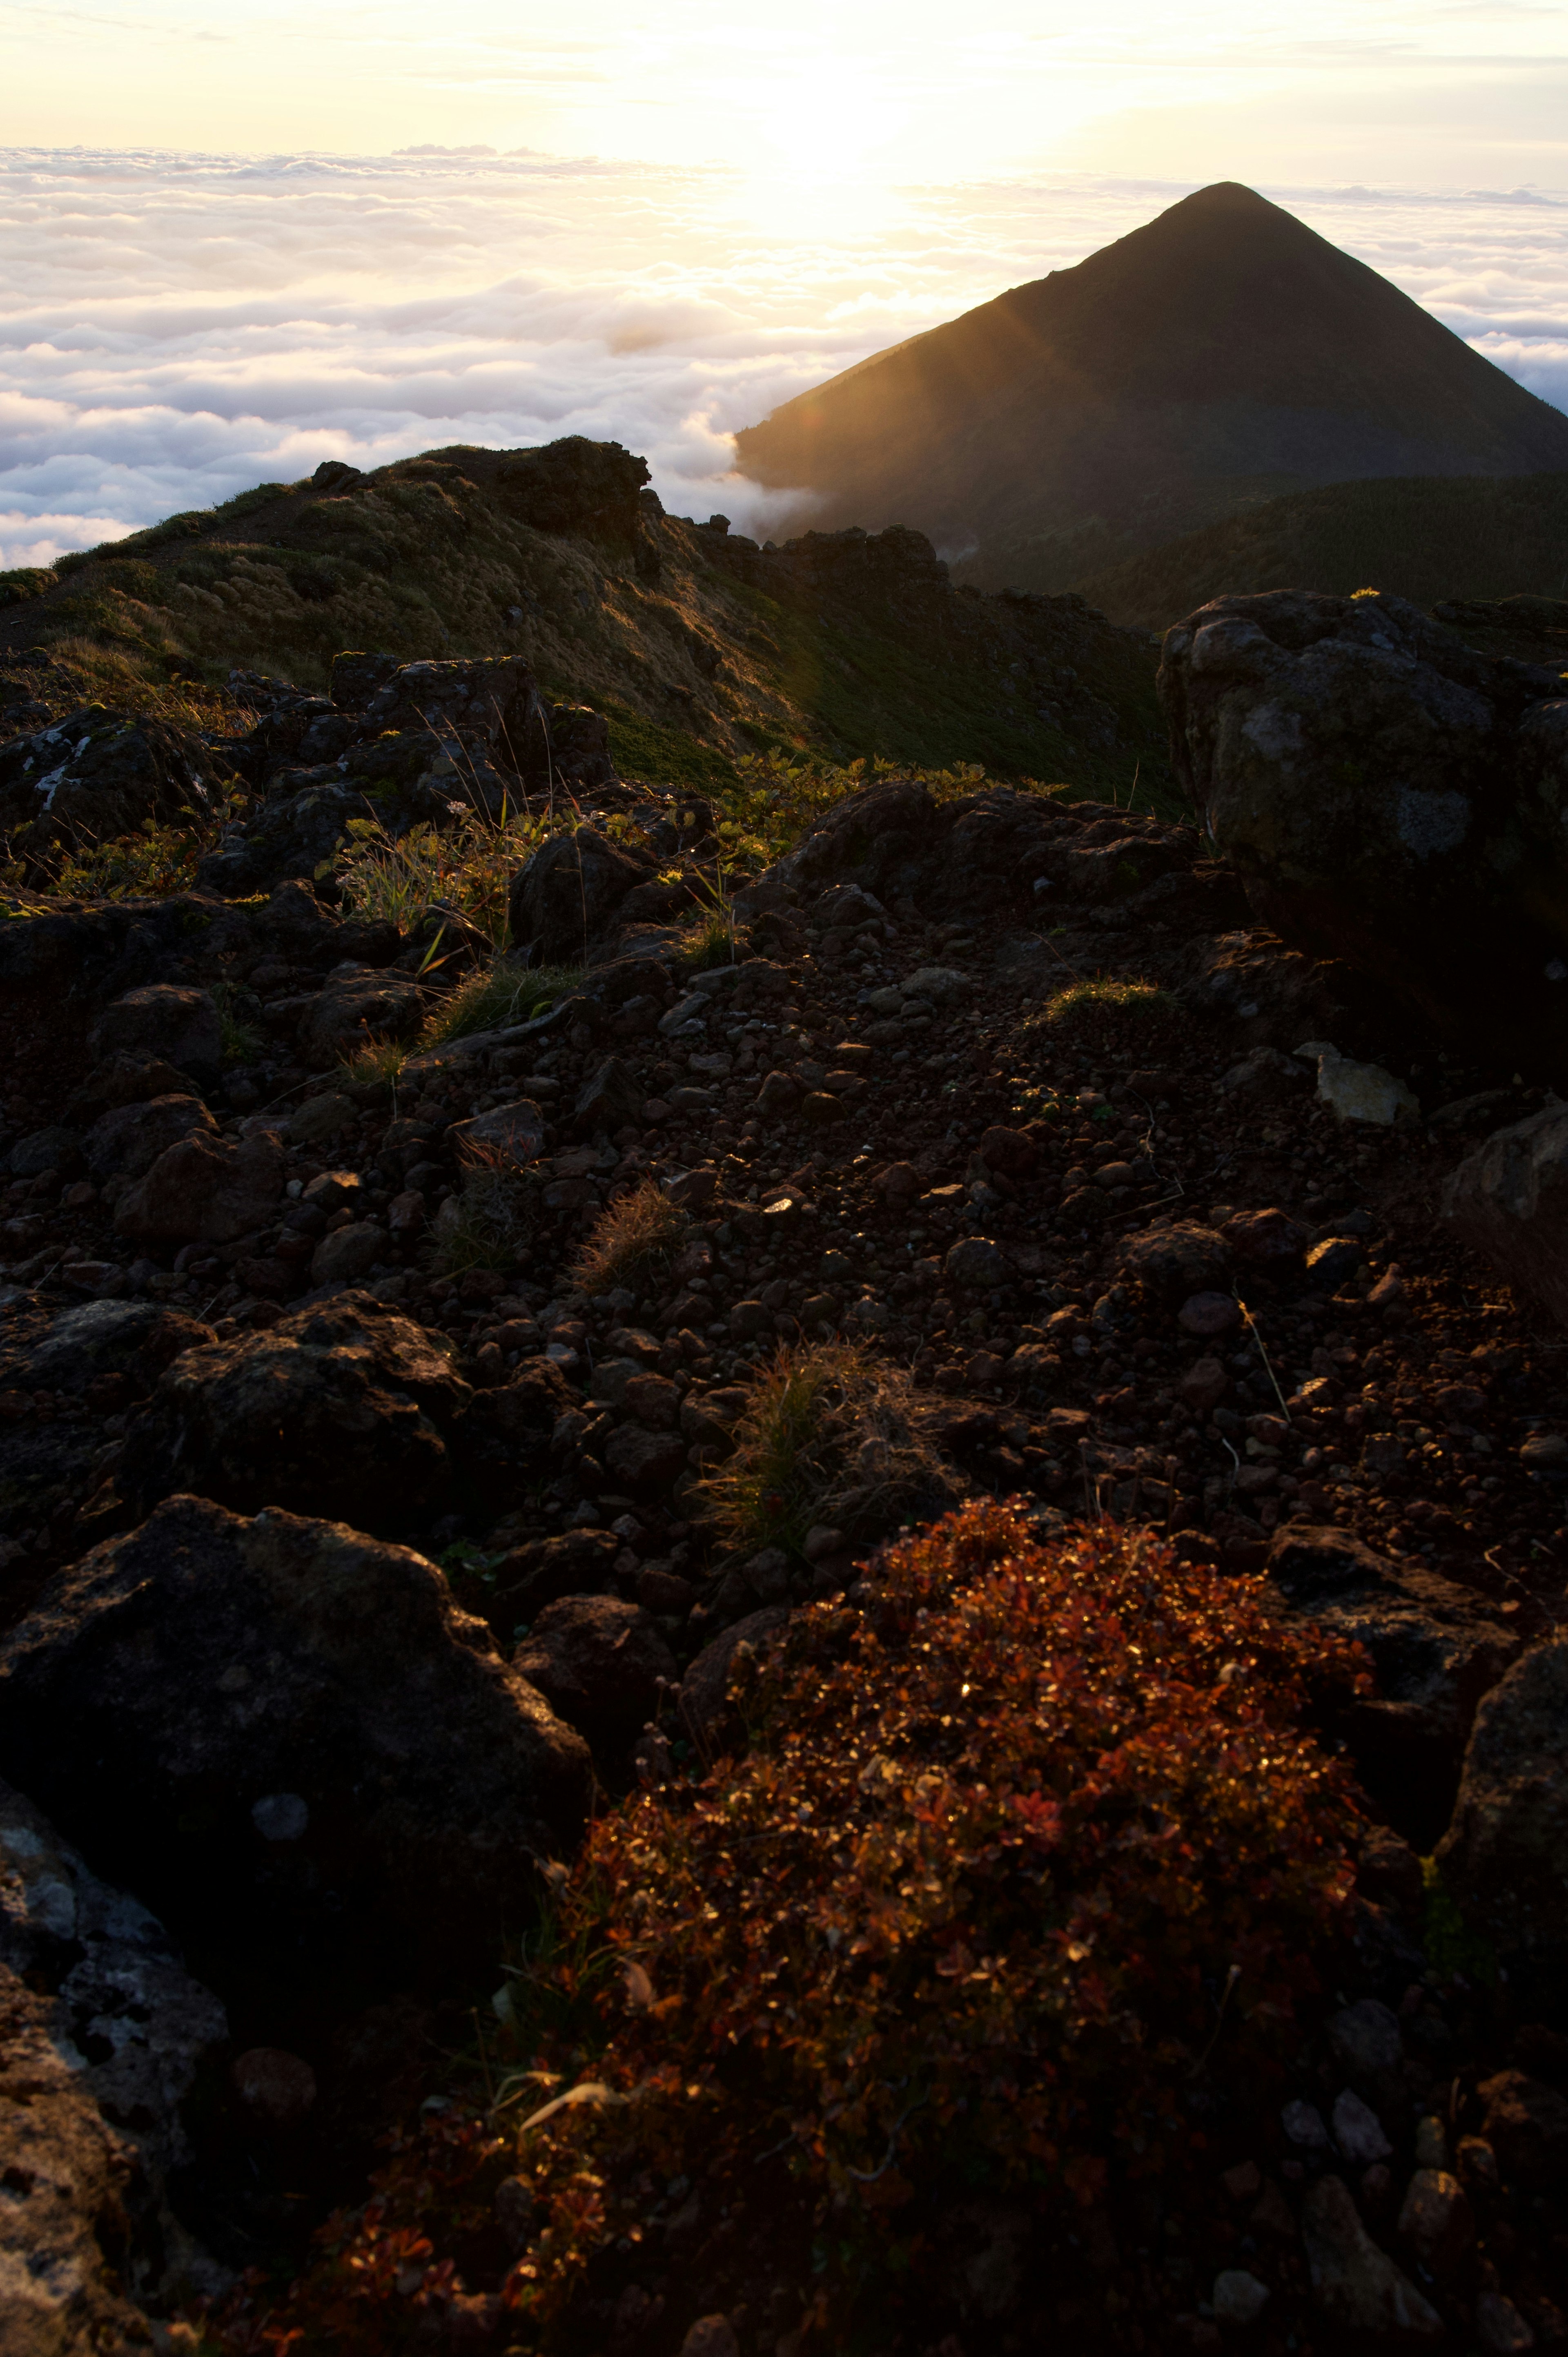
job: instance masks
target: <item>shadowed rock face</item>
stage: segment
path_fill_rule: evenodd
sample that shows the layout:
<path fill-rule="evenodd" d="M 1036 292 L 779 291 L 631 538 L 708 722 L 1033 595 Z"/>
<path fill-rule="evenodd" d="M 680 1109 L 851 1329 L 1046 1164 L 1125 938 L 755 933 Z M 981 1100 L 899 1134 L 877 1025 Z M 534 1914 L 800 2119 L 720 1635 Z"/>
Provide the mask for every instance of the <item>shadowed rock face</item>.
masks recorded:
<path fill-rule="evenodd" d="M 1568 466 L 1568 423 L 1379 275 L 1243 186 L 1226 182 L 1199 191 L 1102 251 L 872 358 L 786 404 L 736 437 L 740 468 L 764 484 L 814 490 L 819 525 L 911 523 L 961 554 L 975 580 L 1055 589 L 1227 511 L 1241 499 L 1362 477 L 1523 473 Z"/>
<path fill-rule="evenodd" d="M 1284 592 L 1214 600 L 1167 635 L 1159 683 L 1178 775 L 1220 854 L 1232 863 L 1258 915 L 1300 950 L 1337 957 L 1391 988 L 1453 1035 L 1540 1066 L 1560 1058 L 1568 1037 L 1568 701 L 1550 671 L 1477 654 L 1402 599 Z"/>
<path fill-rule="evenodd" d="M 591 1774 L 585 1745 L 498 1655 L 485 1624 L 456 1609 L 436 1566 L 405 1548 L 381 1544 L 339 1524 L 271 1512 L 245 1521 L 202 1499 L 172 1498 L 136 1532 L 99 1547 L 56 1580 L 0 1653 L 3 1769 L 90 1850 L 95 1865 L 147 1896 L 183 1937 L 210 1937 L 215 1925 L 277 1949 L 290 1979 L 349 1946 L 395 1981 L 432 1971 L 451 1976 L 490 1956 L 503 1922 L 521 1921 L 531 1898 L 532 1858 L 571 1840 L 580 1824 Z"/>

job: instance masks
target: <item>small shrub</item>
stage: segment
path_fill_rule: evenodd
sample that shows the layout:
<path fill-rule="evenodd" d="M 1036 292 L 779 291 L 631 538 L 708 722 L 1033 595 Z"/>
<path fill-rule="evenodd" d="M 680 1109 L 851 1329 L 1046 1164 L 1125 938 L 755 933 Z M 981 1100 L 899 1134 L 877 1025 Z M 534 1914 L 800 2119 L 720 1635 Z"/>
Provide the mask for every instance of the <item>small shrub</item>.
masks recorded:
<path fill-rule="evenodd" d="M 245 1064 L 256 1061 L 262 1054 L 265 1044 L 263 1032 L 255 1026 L 241 1018 L 234 1011 L 234 993 L 232 985 L 220 981 L 214 985 L 212 995 L 219 1010 L 222 1055 L 225 1061 Z"/>
<path fill-rule="evenodd" d="M 861 1541 L 881 1535 L 906 1514 L 931 1512 L 952 1501 L 950 1482 L 931 1433 L 937 1412 L 902 1372 L 852 1343 L 829 1343 L 784 1349 L 757 1381 L 734 1432 L 734 1451 L 703 1486 L 701 1495 L 723 1541 L 740 1552 L 779 1545 L 798 1553 L 813 1525 L 835 1528 Z"/>
<path fill-rule="evenodd" d="M 464 1152 L 460 1193 L 445 1203 L 435 1232 L 433 1250 L 435 1265 L 444 1275 L 457 1275 L 477 1269 L 505 1271 L 512 1268 L 528 1250 L 537 1223 L 539 1189 L 536 1177 L 502 1148 L 488 1145 L 470 1145 Z"/>
<path fill-rule="evenodd" d="M 500 959 L 491 966 L 468 977 L 445 998 L 428 1019 L 421 1037 L 422 1047 L 441 1044 L 487 1030 L 523 1023 L 576 986 L 581 979 L 581 969 L 564 967 L 523 968 Z"/>
<path fill-rule="evenodd" d="M 1304 2030 L 1297 2010 L 1337 1970 L 1361 1818 L 1353 1786 L 1303 1724 L 1326 1685 L 1365 1688 L 1359 1649 L 1266 1616 L 1260 1579 L 1184 1565 L 1158 1541 L 1105 1525 L 1040 1544 L 1009 1510 L 985 1501 L 885 1550 L 867 1572 L 868 1609 L 821 1604 L 795 1614 L 773 1658 L 738 1673 L 751 1748 L 697 1780 L 635 1794 L 595 1823 L 527 1975 L 510 1985 L 516 2067 L 484 2129 L 471 2126 L 461 2176 L 478 2207 L 480 2163 L 524 2174 L 540 2230 L 494 2295 L 527 2349 L 587 2346 L 573 2290 L 659 2230 L 653 2212 L 671 2175 L 688 2178 L 708 2219 L 732 2201 L 750 2212 L 736 2257 L 817 2309 L 811 2348 L 930 2347 L 953 2318 L 943 2226 L 965 2202 L 1006 2202 L 1030 2220 L 1036 2321 L 1054 2316 L 1085 2205 L 1106 2208 L 1130 2244 L 1149 2228 L 1137 2181 L 1158 2178 L 1173 2215 L 1217 2119 L 1239 2151 L 1267 2142 Z M 371 2285 L 396 2319 L 387 2238 L 405 2234 L 403 2296 L 447 2287 L 460 2244 L 442 2157 L 460 2132 L 447 2121 L 393 2166 L 362 2222 L 333 2222 L 325 2258 L 274 2320 L 316 2348 L 376 2349 Z M 1132 2272 L 1146 2347 L 1174 2347 L 1184 2284 Z M 339 2341 L 330 2326 L 358 2283 L 362 2337 Z M 752 2241 L 770 2208 L 779 2224 L 775 2249 Z M 538 2117 L 560 2090 L 577 2102 Z"/>
<path fill-rule="evenodd" d="M 737 954 L 734 919 L 716 908 L 710 910 L 681 937 L 676 952 L 681 963 L 688 972 L 702 972 L 734 964 Z"/>
<path fill-rule="evenodd" d="M 596 1296 L 634 1282 L 644 1284 L 661 1273 L 686 1238 L 689 1224 L 684 1214 L 650 1178 L 609 1204 L 586 1237 L 571 1268 L 572 1282 L 584 1292 Z"/>
<path fill-rule="evenodd" d="M 515 874 L 542 841 L 573 815 L 568 811 L 558 822 L 519 810 L 494 823 L 466 801 L 453 797 L 449 825 L 424 824 L 395 837 L 376 819 L 349 821 L 349 841 L 330 864 L 340 883 L 346 912 L 406 923 L 432 903 L 453 907 L 499 946 L 507 933 L 509 888 Z"/>
<path fill-rule="evenodd" d="M 339 1065 L 338 1071 L 341 1080 L 350 1084 L 370 1088 L 394 1087 L 411 1051 L 406 1045 L 391 1039 L 369 1039 L 353 1055 Z"/>

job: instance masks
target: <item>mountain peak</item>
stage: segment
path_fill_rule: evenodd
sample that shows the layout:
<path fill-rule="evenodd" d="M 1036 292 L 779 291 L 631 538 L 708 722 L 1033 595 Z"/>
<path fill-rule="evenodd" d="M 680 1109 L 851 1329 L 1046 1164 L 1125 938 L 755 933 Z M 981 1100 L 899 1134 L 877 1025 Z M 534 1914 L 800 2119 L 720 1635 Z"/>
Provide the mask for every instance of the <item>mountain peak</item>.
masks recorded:
<path fill-rule="evenodd" d="M 976 580 L 1053 588 L 1256 500 L 1333 480 L 1385 476 L 1524 473 L 1568 467 L 1568 418 L 1520 386 L 1385 279 L 1244 184 L 1222 181 L 1198 190 L 1076 265 L 1020 286 L 798 397 L 736 438 L 741 469 L 765 484 L 814 490 L 821 525 L 911 523 L 966 560 Z"/>

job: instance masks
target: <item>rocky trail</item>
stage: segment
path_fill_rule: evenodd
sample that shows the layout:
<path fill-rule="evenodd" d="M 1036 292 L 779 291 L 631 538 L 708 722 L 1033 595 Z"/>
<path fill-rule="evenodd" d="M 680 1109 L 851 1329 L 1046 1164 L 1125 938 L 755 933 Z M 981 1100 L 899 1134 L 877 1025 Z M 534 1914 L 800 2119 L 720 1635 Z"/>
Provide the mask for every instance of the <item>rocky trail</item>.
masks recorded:
<path fill-rule="evenodd" d="M 877 1543 L 968 1501 L 1006 1500 L 1030 1539 L 1140 1530 L 1251 1597 L 1280 1629 L 1359 1641 L 1371 1677 L 1316 1723 L 1368 1796 L 1352 1921 L 1276 2083 L 1219 2120 L 1185 2187 L 1079 2202 L 1027 2262 L 1015 2223 L 953 2188 L 936 2330 L 899 2320 L 866 2345 L 966 2357 L 1053 2331 L 1085 2348 L 1528 2350 L 1568 2342 L 1568 2020 L 1563 2014 L 1568 1403 L 1555 1171 L 1568 1137 L 1541 1016 L 1478 1002 L 1471 963 L 1528 921 L 1498 899 L 1462 945 L 1432 867 L 1398 898 L 1395 850 L 1318 881 L 1256 815 L 1230 822 L 1240 710 L 1309 691 L 1348 728 L 1345 685 L 1281 682 L 1294 618 L 1247 615 L 1221 683 L 1167 642 L 1166 705 L 1208 831 L 1046 792 L 884 778 L 837 803 L 709 920 L 717 815 L 703 797 L 618 780 L 585 715 L 575 722 L 569 811 L 511 882 L 510 942 L 564 979 L 512 1019 L 440 1038 L 439 1009 L 489 968 L 489 944 L 446 911 L 357 915 L 317 868 L 342 836 L 302 807 L 345 791 L 300 762 L 355 760 L 368 681 L 337 673 L 338 705 L 251 687 L 252 775 L 295 777 L 181 894 L 87 904 L 19 893 L 0 930 L 0 1143 L 11 1172 L 0 1254 L 0 1814 L 8 2029 L 4 2306 L 27 2348 L 195 2347 L 242 2275 L 296 2266 L 328 2207 L 362 2202 L 378 2134 L 482 2115 L 483 2014 L 503 1960 L 592 1814 L 693 1779 L 736 1738 L 728 1682 L 811 1608 L 870 1609 Z M 793 2196 L 706 2214 L 675 2177 L 634 2237 L 605 2246 L 563 2346 L 724 2357 L 823 2349 Z M 523 2348 L 504 2299 L 533 2214 L 507 2175 L 446 2278 L 406 2257 L 424 2347 Z M 515 660 L 377 673 L 384 716 L 443 694 L 481 790 L 524 670 Z M 786 1352 L 822 1368 L 840 1419 L 820 1464 L 768 1458 L 756 1435 Z M 1556 683 L 1435 634 L 1418 651 L 1544 742 Z M 1367 664 L 1356 600 L 1315 600 L 1317 663 Z M 1405 644 L 1385 698 L 1419 702 Z"/>

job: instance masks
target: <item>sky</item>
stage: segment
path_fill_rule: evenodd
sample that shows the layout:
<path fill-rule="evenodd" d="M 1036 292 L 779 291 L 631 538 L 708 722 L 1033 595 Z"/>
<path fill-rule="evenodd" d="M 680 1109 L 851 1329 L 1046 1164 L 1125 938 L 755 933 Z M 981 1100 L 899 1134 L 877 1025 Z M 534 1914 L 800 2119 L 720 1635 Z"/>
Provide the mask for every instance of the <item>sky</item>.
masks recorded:
<path fill-rule="evenodd" d="M 1265 0 L 1102 5 L 854 0 L 775 11 L 695 1 L 579 0 L 570 12 L 474 0 L 303 7 L 296 0 L 103 0 L 81 7 L 0 0 L 0 565 L 37 563 L 265 479 L 296 479 L 327 456 L 369 464 L 456 440 L 513 447 L 574 431 L 615 437 L 647 456 L 666 504 L 764 532 L 810 522 L 801 503 L 766 498 L 730 475 L 730 432 L 867 353 L 1087 253 L 1212 179 L 1244 179 L 1380 270 L 1532 388 L 1568 409 L 1568 8 L 1327 0 L 1311 12 Z"/>

